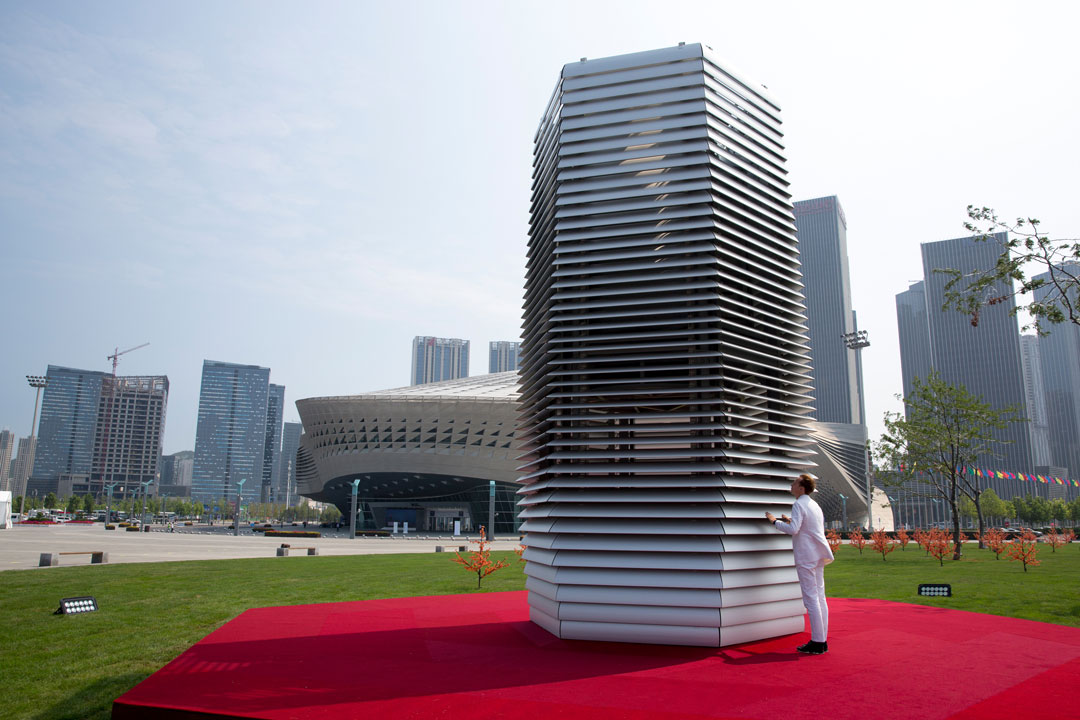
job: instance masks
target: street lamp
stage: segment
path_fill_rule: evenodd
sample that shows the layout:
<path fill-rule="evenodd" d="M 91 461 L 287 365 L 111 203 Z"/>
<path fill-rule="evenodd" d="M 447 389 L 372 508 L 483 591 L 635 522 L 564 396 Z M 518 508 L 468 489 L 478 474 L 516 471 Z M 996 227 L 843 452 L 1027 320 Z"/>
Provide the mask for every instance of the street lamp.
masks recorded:
<path fill-rule="evenodd" d="M 351 505 L 350 528 L 350 539 L 355 539 L 357 507 L 357 499 L 358 487 L 361 480 L 358 478 L 351 481 Z"/>
<path fill-rule="evenodd" d="M 289 457 L 288 462 L 285 483 L 285 505 L 287 509 L 293 506 L 293 502 L 291 490 L 293 485 L 293 458 Z"/>
<path fill-rule="evenodd" d="M 240 510 L 242 494 L 242 488 L 247 479 L 246 478 L 237 482 L 237 486 L 238 486 L 235 506 L 234 519 L 234 536 L 239 537 L 240 531 Z"/>
<path fill-rule="evenodd" d="M 862 389 L 861 362 L 861 351 L 870 345 L 867 330 L 858 330 L 842 334 L 841 336 L 847 348 L 856 352 L 857 379 L 860 390 L 860 412 L 862 423 L 866 428 L 865 406 Z M 865 450 L 864 467 L 867 521 L 869 531 L 873 531 L 872 507 L 871 469 L 868 437 Z"/>
<path fill-rule="evenodd" d="M 146 525 L 146 508 L 148 487 L 155 481 L 152 479 L 140 483 L 142 487 L 143 502 L 140 526 L 141 530 L 145 531 Z"/>
<path fill-rule="evenodd" d="M 107 526 L 111 521 L 111 502 L 114 489 L 118 483 L 113 483 L 104 486 L 108 493 L 106 497 L 106 512 L 105 525 Z"/>
<path fill-rule="evenodd" d="M 842 530 L 847 532 L 847 519 L 846 504 L 847 496 L 842 494 L 838 494 L 838 495 L 842 502 Z"/>
<path fill-rule="evenodd" d="M 46 376 L 26 375 L 27 383 L 35 389 L 35 402 L 28 450 L 29 454 L 27 461 L 23 466 L 20 493 L 20 509 L 19 514 L 21 523 L 24 509 L 26 492 L 29 478 L 32 472 L 36 451 L 36 433 L 37 419 L 41 390 L 47 386 L 48 380 Z"/>

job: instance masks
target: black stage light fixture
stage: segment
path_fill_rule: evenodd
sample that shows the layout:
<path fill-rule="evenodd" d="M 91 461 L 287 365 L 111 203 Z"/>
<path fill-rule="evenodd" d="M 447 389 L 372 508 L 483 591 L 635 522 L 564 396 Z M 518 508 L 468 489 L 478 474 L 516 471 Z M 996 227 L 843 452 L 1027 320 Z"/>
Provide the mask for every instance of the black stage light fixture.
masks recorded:
<path fill-rule="evenodd" d="M 59 607 L 53 614 L 60 615 L 79 614 L 98 610 L 98 606 L 93 596 L 82 596 L 78 597 L 61 598 Z"/>
<path fill-rule="evenodd" d="M 951 584 L 933 583 L 935 584 L 920 584 L 918 587 L 918 595 L 923 596 L 937 596 L 952 597 Z"/>

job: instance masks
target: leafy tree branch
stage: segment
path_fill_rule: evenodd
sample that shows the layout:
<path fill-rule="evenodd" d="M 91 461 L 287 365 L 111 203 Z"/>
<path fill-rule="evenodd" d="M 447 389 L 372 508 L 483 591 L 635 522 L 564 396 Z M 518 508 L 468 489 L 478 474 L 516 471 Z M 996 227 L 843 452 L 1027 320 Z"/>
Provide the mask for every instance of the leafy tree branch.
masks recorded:
<path fill-rule="evenodd" d="M 977 327 L 982 309 L 1014 298 L 1013 316 L 1023 309 L 1033 320 L 1021 330 L 1033 330 L 1042 335 L 1048 334 L 1048 325 L 1066 322 L 1080 325 L 1080 240 L 1051 240 L 1039 230 L 1040 220 L 1020 217 L 1011 222 L 999 217 L 992 208 L 969 205 L 967 209 L 968 221 L 963 224 L 976 242 L 989 242 L 998 245 L 1001 251 L 994 266 L 989 269 L 970 271 L 948 268 L 934 270 L 949 277 L 945 287 L 943 310 L 953 309 L 970 316 L 972 325 Z"/>

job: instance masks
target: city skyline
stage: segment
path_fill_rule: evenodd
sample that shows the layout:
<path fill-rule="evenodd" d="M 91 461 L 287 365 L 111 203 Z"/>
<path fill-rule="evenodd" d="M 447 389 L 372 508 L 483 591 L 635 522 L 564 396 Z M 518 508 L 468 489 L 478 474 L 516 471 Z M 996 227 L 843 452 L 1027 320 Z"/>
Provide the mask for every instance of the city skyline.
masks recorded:
<path fill-rule="evenodd" d="M 863 352 L 868 422 L 877 437 L 883 410 L 897 410 L 901 381 L 893 296 L 921 275 L 918 243 L 961 234 L 966 204 L 993 205 L 1006 217 L 1033 214 L 1053 238 L 1080 236 L 1080 217 L 1066 169 L 1075 165 L 1071 126 L 1080 98 L 1069 72 L 1074 8 L 961 3 L 897 16 L 886 8 L 790 3 L 758 8 L 675 2 L 664 11 L 629 1 L 615 17 L 604 5 L 552 3 L 549 12 L 504 4 L 410 8 L 319 3 L 305 10 L 277 2 L 174 7 L 120 2 L 103 5 L 7 3 L 0 10 L 0 85 L 6 93 L 0 133 L 0 219 L 5 230 L 0 276 L 0 303 L 50 320 L 22 323 L 0 362 L 0 427 L 27 437 L 34 401 L 23 375 L 43 373 L 48 364 L 107 370 L 111 348 L 153 344 L 120 359 L 122 375 L 169 375 L 171 388 L 164 453 L 194 448 L 200 361 L 208 356 L 268 366 L 289 389 L 283 419 L 296 421 L 295 399 L 401 386 L 402 348 L 418 331 L 484 342 L 519 335 L 532 136 L 553 82 L 552 67 L 587 58 L 700 40 L 783 98 L 793 197 L 840 196 L 852 229 L 849 245 L 852 303 L 873 344 Z M 1038 114 L 996 104 L 1014 86 L 1039 99 Z M 1008 37 L 992 52 L 970 53 L 957 37 Z M 90 304 L 103 310 L 88 324 L 73 310 Z M 432 106 L 448 109 L 431 124 Z M 911 42 L 925 49 L 912 63 Z M 417 166 L 431 173 L 419 184 Z M 572 9 L 575 23 L 558 20 Z"/>

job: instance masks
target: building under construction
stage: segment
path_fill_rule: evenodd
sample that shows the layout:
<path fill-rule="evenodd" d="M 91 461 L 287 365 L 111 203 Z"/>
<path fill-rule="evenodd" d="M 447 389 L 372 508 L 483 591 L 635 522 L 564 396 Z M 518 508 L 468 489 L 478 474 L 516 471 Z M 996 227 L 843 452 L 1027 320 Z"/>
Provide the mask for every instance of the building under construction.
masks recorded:
<path fill-rule="evenodd" d="M 76 495 L 91 492 L 98 496 L 106 485 L 117 483 L 117 488 L 155 481 L 158 472 L 164 429 L 169 382 L 167 376 L 138 376 L 120 377 L 106 376 L 103 383 L 93 453 L 93 467 L 88 487 L 71 488 Z M 130 494 L 130 487 L 125 487 L 125 492 Z"/>
<path fill-rule="evenodd" d="M 116 483 L 114 493 L 118 496 L 129 495 L 141 483 L 153 481 L 157 475 L 163 437 L 169 382 L 167 376 L 140 376 L 118 377 L 107 373 L 49 365 L 33 469 L 27 490 L 43 495 L 51 491 L 60 496 L 91 494 L 101 498 L 106 485 Z"/>

